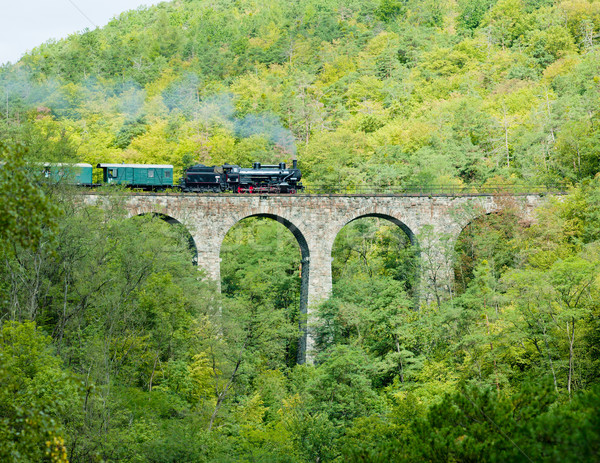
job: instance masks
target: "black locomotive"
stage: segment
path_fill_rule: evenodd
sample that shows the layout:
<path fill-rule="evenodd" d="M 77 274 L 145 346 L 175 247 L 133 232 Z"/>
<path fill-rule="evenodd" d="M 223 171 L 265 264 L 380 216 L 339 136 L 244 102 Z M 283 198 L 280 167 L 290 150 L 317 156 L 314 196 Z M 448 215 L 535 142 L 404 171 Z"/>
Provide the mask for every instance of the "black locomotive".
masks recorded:
<path fill-rule="evenodd" d="M 287 168 L 285 162 L 273 165 L 263 165 L 255 161 L 252 168 L 242 168 L 236 165 L 227 164 L 220 166 L 207 166 L 200 164 L 188 168 L 181 179 L 179 187 L 185 192 L 221 192 L 228 191 L 236 193 L 284 193 L 293 194 L 302 190 L 301 173 L 297 166 L 297 161 L 294 159 L 292 168 Z"/>

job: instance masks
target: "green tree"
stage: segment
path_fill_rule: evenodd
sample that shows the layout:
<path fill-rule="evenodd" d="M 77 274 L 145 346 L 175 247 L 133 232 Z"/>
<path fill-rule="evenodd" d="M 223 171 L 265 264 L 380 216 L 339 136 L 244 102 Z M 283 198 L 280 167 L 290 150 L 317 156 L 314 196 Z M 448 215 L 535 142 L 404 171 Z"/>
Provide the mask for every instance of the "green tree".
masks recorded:
<path fill-rule="evenodd" d="M 65 430 L 62 423 L 67 420 L 68 415 L 81 406 L 81 389 L 78 383 L 61 368 L 61 362 L 52 352 L 50 338 L 42 333 L 32 322 L 5 322 L 0 327 L 0 409 L 2 417 L 0 421 L 0 457 L 7 462 L 35 461 L 60 462 L 68 462 L 65 442 Z"/>
<path fill-rule="evenodd" d="M 458 5 L 459 10 L 458 21 L 459 25 L 468 30 L 474 30 L 478 28 L 487 12 L 494 4 L 494 0 L 459 0 Z"/>
<path fill-rule="evenodd" d="M 349 346 L 339 345 L 320 356 L 320 365 L 311 381 L 306 387 L 312 398 L 312 408 L 317 412 L 324 413 L 335 426 L 342 426 L 356 418 L 375 414 L 383 409 L 383 403 L 373 388 L 370 376 L 372 375 L 371 359 L 359 348 Z"/>
<path fill-rule="evenodd" d="M 49 197 L 45 194 L 44 189 L 37 181 L 38 179 L 34 169 L 26 163 L 27 149 L 21 145 L 8 146 L 0 143 L 0 154 L 2 162 L 0 169 L 0 248 L 5 254 L 13 251 L 15 245 L 31 248 L 35 248 L 39 243 L 46 230 L 56 227 L 58 208 L 52 204 Z"/>
<path fill-rule="evenodd" d="M 490 26 L 492 36 L 503 48 L 512 46 L 518 39 L 525 34 L 530 26 L 530 17 L 526 12 L 523 4 L 521 0 L 500 0 L 484 15 L 483 26 Z"/>

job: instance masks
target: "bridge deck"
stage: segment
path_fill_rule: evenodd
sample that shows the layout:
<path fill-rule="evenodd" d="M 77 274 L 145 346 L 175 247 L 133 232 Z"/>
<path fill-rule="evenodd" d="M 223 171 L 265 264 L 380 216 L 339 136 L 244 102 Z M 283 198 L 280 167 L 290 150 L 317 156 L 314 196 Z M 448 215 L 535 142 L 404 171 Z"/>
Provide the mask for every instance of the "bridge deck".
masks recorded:
<path fill-rule="evenodd" d="M 151 196 L 162 197 L 160 196 L 185 198 L 194 197 L 213 197 L 246 198 L 250 197 L 265 198 L 273 197 L 277 198 L 303 197 L 304 198 L 323 197 L 332 198 L 355 198 L 420 197 L 429 198 L 438 197 L 442 198 L 465 197 L 487 197 L 510 196 L 522 197 L 525 196 L 536 196 L 543 197 L 549 195 L 565 195 L 568 191 L 533 191 L 511 192 L 506 191 L 488 192 L 456 192 L 452 193 L 432 192 L 381 193 L 297 193 L 293 194 L 275 193 L 245 194 L 232 193 L 228 192 L 218 193 L 211 192 L 195 193 L 186 193 L 178 191 L 155 191 L 157 192 L 132 190 L 121 192 L 125 196 Z M 115 192 L 104 189 L 97 190 L 85 190 L 81 194 L 88 195 L 116 194 Z"/>

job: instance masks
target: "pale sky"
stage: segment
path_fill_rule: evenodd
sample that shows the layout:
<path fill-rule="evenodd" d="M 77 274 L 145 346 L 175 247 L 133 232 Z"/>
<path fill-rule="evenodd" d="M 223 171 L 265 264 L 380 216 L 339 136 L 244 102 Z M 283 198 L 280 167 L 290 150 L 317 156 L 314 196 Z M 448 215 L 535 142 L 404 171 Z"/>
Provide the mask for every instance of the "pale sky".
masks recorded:
<path fill-rule="evenodd" d="M 145 0 L 0 0 L 0 65 L 9 62 L 14 63 L 20 59 L 23 54 L 50 39 L 60 39 L 88 28 L 92 30 L 105 25 L 114 17 L 125 11 L 133 9 L 143 5 L 148 6 L 160 3 L 160 1 Z"/>

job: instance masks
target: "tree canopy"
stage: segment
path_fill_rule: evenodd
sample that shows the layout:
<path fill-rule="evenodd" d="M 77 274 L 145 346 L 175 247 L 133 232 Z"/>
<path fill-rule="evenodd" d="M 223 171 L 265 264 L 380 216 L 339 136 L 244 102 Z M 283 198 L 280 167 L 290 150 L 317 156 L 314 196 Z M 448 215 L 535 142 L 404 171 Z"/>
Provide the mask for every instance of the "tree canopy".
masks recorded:
<path fill-rule="evenodd" d="M 126 162 L 173 163 L 180 169 L 196 161 L 208 164 L 282 161 L 297 156 L 310 184 L 377 185 L 461 183 L 479 186 L 503 178 L 526 184 L 574 182 L 593 177 L 598 170 L 598 91 L 600 74 L 596 32 L 600 26 L 600 3 L 593 1 L 468 0 L 456 2 L 365 0 L 359 2 L 321 1 L 300 2 L 268 1 L 190 1 L 165 3 L 124 13 L 101 29 L 87 30 L 63 40 L 41 44 L 15 64 L 0 68 L 0 85 L 5 103 L 0 114 L 1 138 L 25 143 L 39 159 Z"/>
<path fill-rule="evenodd" d="M 247 462 L 598 461 L 600 437 L 600 179 L 599 175 L 600 4 L 599 0 L 345 0 L 269 1 L 186 0 L 126 12 L 104 27 L 40 45 L 16 64 L 0 67 L 0 459 L 4 461 Z M 338 234 L 331 257 L 334 282 L 332 297 L 312 309 L 313 363 L 295 364 L 304 321 L 300 312 L 301 252 L 292 234 L 277 222 L 262 218 L 245 219 L 228 233 L 221 251 L 221 282 L 211 282 L 193 265 L 186 231 L 149 214 L 131 218 L 122 210 L 122 190 L 107 190 L 98 206 L 85 206 L 71 187 L 38 179 L 32 167 L 41 162 L 111 162 L 171 163 L 181 169 L 193 163 L 270 163 L 297 158 L 307 184 L 347 187 L 448 184 L 477 190 L 492 185 L 570 184 L 567 194 L 547 200 L 530 222 L 519 221 L 512 208 L 474 220 L 454 243 L 439 235 L 455 271 L 431 303 L 419 298 L 429 235 L 408 238 L 395 224 L 373 218 L 354 221 Z"/>

